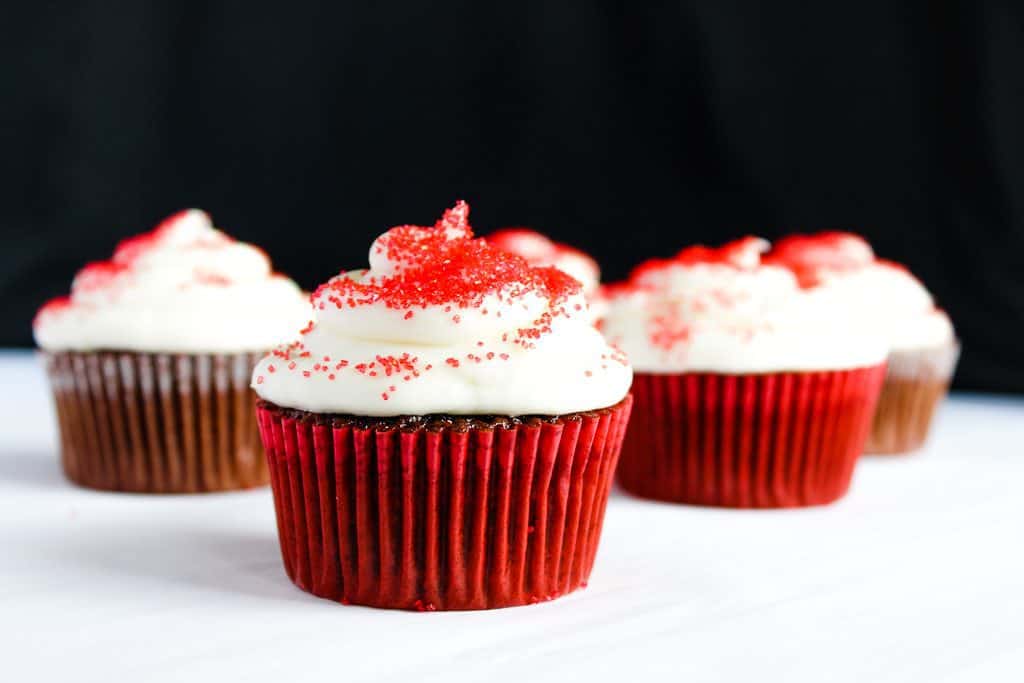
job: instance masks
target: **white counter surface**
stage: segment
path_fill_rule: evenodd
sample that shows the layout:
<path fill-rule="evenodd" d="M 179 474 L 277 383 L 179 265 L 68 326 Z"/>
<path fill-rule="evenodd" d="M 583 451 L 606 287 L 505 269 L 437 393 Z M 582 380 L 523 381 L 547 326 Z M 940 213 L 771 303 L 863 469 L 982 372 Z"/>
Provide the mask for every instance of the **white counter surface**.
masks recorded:
<path fill-rule="evenodd" d="M 40 368 L 31 353 L 0 353 L 0 531 L 0 679 L 7 681 L 251 681 L 532 681 L 612 680 L 733 681 L 969 682 L 1024 681 L 1024 399 L 957 395 L 946 404 L 929 448 L 913 457 L 866 457 L 859 465 L 850 495 L 829 508 L 777 511 L 733 511 L 648 503 L 617 492 L 609 504 L 601 550 L 587 590 L 553 602 L 524 608 L 472 613 L 409 613 L 343 606 L 309 596 L 290 585 L 281 566 L 269 489 L 234 494 L 156 497 L 91 492 L 68 485 L 58 469 L 53 412 Z"/>

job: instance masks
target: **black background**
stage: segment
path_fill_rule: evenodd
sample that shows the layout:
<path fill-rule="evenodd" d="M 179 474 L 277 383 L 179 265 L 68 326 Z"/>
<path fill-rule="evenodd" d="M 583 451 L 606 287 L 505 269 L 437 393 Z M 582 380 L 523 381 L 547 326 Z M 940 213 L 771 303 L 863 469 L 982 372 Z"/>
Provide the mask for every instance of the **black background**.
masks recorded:
<path fill-rule="evenodd" d="M 646 257 L 667 255 L 694 241 L 716 243 L 751 232 L 771 238 L 790 231 L 848 229 L 864 233 L 882 256 L 906 262 L 929 286 L 957 324 L 965 349 L 958 386 L 1024 392 L 1024 3 L 768 3 L 726 2 L 524 2 L 275 4 L 277 9 L 228 2 L 30 4 L 5 11 L 0 50 L 3 77 L 0 284 L 4 310 L 0 344 L 29 345 L 31 314 L 47 297 L 66 292 L 73 274 L 85 261 L 107 257 L 118 239 L 145 230 L 179 207 L 202 206 L 230 235 L 265 246 L 279 268 L 309 288 L 340 270 L 362 266 L 370 239 L 395 223 L 429 224 L 458 197 L 469 200 L 478 233 L 513 224 L 530 225 L 592 252 L 612 280 Z"/>

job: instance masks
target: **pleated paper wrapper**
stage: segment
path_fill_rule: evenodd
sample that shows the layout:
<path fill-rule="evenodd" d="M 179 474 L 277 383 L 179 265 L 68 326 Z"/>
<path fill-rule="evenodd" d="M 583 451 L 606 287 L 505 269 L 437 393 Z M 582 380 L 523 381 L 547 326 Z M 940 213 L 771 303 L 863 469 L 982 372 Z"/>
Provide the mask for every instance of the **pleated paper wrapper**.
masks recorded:
<path fill-rule="evenodd" d="M 54 396 L 59 426 L 62 466 L 67 477 L 76 484 L 95 489 L 144 493 L 194 493 L 248 488 L 266 484 L 269 477 L 259 438 L 254 406 L 256 399 L 248 384 L 258 354 L 188 355 L 126 352 L 42 352 Z"/>
<path fill-rule="evenodd" d="M 849 487 L 855 463 L 862 452 L 885 371 L 883 366 L 839 371 L 732 375 L 708 373 L 655 374 L 636 373 L 632 390 L 635 402 L 619 468 L 619 480 L 624 489 L 637 495 L 658 500 L 701 505 L 746 508 L 796 507 L 829 503 L 841 497 Z"/>
<path fill-rule="evenodd" d="M 892 353 L 889 358 L 888 368 L 866 449 L 869 454 L 904 454 L 920 449 L 927 440 L 937 409 L 947 395 L 960 351 L 959 342 L 937 349 Z"/>
<path fill-rule="evenodd" d="M 263 401 L 258 407 L 260 426 L 270 467 L 281 549 L 286 573 L 300 589 L 338 602 L 412 610 L 469 610 L 508 607 L 548 600 L 585 586 L 594 563 L 607 500 L 632 401 L 630 396 L 612 408 L 552 418 L 530 419 L 516 425 L 458 427 L 462 422 L 402 428 L 374 418 L 341 418 L 281 409 Z"/>

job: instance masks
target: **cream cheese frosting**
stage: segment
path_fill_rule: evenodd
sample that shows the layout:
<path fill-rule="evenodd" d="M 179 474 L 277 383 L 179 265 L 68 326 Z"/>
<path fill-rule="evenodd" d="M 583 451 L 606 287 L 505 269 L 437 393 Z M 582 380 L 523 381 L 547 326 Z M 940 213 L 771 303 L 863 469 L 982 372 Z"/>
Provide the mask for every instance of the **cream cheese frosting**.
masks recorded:
<path fill-rule="evenodd" d="M 171 216 L 151 232 L 120 242 L 110 260 L 89 264 L 75 276 L 70 295 L 54 299 L 41 308 L 32 325 L 37 346 L 50 351 L 74 350 L 78 351 L 111 350 L 178 353 L 228 353 L 266 350 L 296 337 L 295 330 L 313 315 L 309 300 L 292 280 L 273 272 L 267 255 L 258 248 L 235 240 L 213 227 L 209 215 L 193 208 Z"/>
<path fill-rule="evenodd" d="M 506 228 L 494 232 L 484 237 L 488 242 L 501 250 L 521 256 L 532 266 L 553 266 L 570 275 L 581 283 L 584 295 L 590 297 L 597 291 L 600 280 L 600 270 L 596 261 L 585 253 L 570 246 L 553 241 L 541 233 L 524 228 Z"/>
<path fill-rule="evenodd" d="M 504 251 L 521 256 L 532 266 L 553 266 L 568 274 L 580 282 L 589 310 L 589 321 L 596 322 L 604 315 L 606 304 L 600 288 L 600 270 L 596 261 L 588 255 L 573 247 L 553 241 L 541 233 L 524 228 L 504 228 L 488 235 L 484 238 L 494 246 Z"/>
<path fill-rule="evenodd" d="M 804 293 L 790 269 L 761 263 L 761 256 L 770 246 L 765 240 L 750 236 L 717 249 L 700 246 L 690 247 L 671 259 L 650 261 L 635 269 L 627 283 L 608 288 L 609 309 L 601 327 L 607 338 L 626 352 L 637 372 L 658 373 L 696 372 L 749 373 L 843 369 L 875 365 L 885 360 L 886 348 L 881 336 L 852 327 L 841 313 Z"/>
<path fill-rule="evenodd" d="M 877 258 L 869 244 L 857 235 L 839 232 L 825 232 L 814 235 L 793 235 L 778 242 L 767 257 L 768 262 L 790 268 L 809 296 L 821 299 L 823 304 L 839 307 L 854 319 L 857 325 L 875 328 L 887 338 L 890 351 L 897 352 L 933 349 L 951 345 L 955 339 L 954 328 L 947 314 L 937 307 L 932 296 L 920 281 L 901 265 Z"/>
<path fill-rule="evenodd" d="M 626 397 L 633 374 L 622 353 L 609 345 L 590 324 L 580 283 L 554 267 L 532 267 L 521 257 L 506 253 L 471 234 L 466 203 L 460 202 L 432 227 L 400 226 L 385 232 L 371 245 L 368 270 L 345 272 L 322 285 L 312 297 L 317 319 L 303 330 L 300 340 L 269 353 L 253 371 L 253 387 L 260 397 L 277 405 L 309 411 L 375 416 L 418 415 L 441 413 L 468 415 L 554 415 L 610 407 Z"/>

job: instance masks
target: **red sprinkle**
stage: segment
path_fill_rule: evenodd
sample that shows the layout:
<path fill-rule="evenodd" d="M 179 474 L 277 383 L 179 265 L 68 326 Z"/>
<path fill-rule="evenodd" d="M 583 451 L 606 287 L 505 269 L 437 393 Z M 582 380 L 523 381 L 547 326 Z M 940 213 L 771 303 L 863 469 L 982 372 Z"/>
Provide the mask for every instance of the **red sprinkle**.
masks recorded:
<path fill-rule="evenodd" d="M 870 245 L 862 238 L 854 234 L 834 231 L 820 233 L 813 235 L 791 235 L 776 242 L 764 262 L 789 268 L 797 278 L 802 288 L 809 288 L 818 284 L 823 271 L 836 271 L 841 272 L 855 270 L 871 264 L 875 259 Z"/>
<path fill-rule="evenodd" d="M 394 227 L 378 239 L 377 249 L 385 253 L 397 271 L 394 275 L 368 278 L 357 281 L 347 277 L 338 277 L 319 287 L 312 297 L 317 302 L 326 302 L 338 308 L 361 306 L 382 303 L 388 308 L 404 310 L 404 319 L 412 318 L 414 307 L 440 306 L 449 313 L 454 308 L 483 310 L 482 303 L 486 297 L 495 297 L 507 305 L 521 304 L 528 297 L 538 293 L 551 303 L 537 331 L 542 334 L 549 332 L 551 318 L 564 314 L 562 302 L 580 291 L 582 285 L 556 268 L 533 268 L 523 258 L 503 252 L 482 239 L 475 239 L 468 222 L 469 206 L 459 201 L 432 228 L 409 225 Z M 455 313 L 450 319 L 455 325 L 461 322 L 461 314 Z"/>

